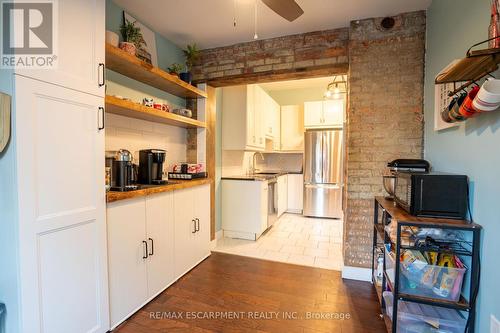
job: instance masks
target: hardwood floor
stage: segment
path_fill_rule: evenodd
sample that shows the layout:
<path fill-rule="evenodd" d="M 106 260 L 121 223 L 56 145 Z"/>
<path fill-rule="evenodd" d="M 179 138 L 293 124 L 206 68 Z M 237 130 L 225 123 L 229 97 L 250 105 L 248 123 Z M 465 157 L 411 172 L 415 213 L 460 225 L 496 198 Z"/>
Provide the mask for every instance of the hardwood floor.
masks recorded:
<path fill-rule="evenodd" d="M 270 332 L 303 333 L 337 332 L 342 333 L 386 333 L 383 320 L 379 316 L 379 307 L 376 294 L 370 283 L 346 280 L 342 281 L 340 272 L 316 268 L 293 265 L 225 254 L 214 253 L 207 259 L 121 325 L 112 333 L 209 332 Z M 323 319 L 310 317 L 323 315 Z"/>

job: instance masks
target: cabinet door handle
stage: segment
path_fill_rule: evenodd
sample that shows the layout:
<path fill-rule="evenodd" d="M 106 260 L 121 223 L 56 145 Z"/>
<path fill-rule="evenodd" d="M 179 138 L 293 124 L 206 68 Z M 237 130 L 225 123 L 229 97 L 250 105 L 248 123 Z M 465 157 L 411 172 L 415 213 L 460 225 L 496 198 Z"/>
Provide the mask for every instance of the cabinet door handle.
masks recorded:
<path fill-rule="evenodd" d="M 98 107 L 98 129 L 99 131 L 104 129 L 105 127 L 105 111 L 104 107 L 100 107 L 102 106 Z"/>
<path fill-rule="evenodd" d="M 192 221 L 193 222 L 193 226 L 194 228 L 192 232 L 193 234 L 197 232 L 196 221 L 194 218 Z"/>
<path fill-rule="evenodd" d="M 101 87 L 105 85 L 105 64 L 103 63 L 99 63 L 98 68 L 98 86 Z"/>
<path fill-rule="evenodd" d="M 195 223 L 196 228 L 196 232 L 200 231 L 200 222 L 199 218 L 195 218 L 196 225 Z"/>
<path fill-rule="evenodd" d="M 154 255 L 154 240 L 152 238 L 148 238 L 149 241 L 151 241 L 151 252 L 148 253 L 148 255 Z"/>
<path fill-rule="evenodd" d="M 142 242 L 144 246 L 144 254 L 142 258 L 145 259 L 147 259 L 149 254 L 148 253 L 148 244 L 147 242 L 143 240 Z"/>

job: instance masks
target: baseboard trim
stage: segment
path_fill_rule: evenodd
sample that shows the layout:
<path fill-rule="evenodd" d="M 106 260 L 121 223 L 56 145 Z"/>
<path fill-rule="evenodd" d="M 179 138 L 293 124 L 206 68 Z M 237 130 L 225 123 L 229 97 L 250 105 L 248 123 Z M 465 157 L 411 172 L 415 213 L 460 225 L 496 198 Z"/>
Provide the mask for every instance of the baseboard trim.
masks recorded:
<path fill-rule="evenodd" d="M 215 233 L 215 239 L 210 241 L 210 250 L 214 250 L 217 246 L 218 241 L 223 238 L 223 232 L 224 231 L 220 230 Z"/>
<path fill-rule="evenodd" d="M 371 274 L 371 269 L 367 268 L 354 267 L 350 266 L 344 266 L 342 270 L 342 279 L 346 279 L 371 282 L 372 281 Z"/>

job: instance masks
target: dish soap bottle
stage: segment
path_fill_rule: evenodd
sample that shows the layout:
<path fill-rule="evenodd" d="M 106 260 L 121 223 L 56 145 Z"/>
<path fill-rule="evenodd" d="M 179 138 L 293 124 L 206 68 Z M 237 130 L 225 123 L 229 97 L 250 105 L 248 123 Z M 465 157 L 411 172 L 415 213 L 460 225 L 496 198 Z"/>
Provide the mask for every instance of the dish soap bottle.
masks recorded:
<path fill-rule="evenodd" d="M 499 23 L 498 0 L 492 0 L 491 9 L 491 16 L 490 23 L 488 31 L 488 38 L 491 39 L 488 44 L 489 48 L 499 48 L 500 46 L 500 38 L 498 38 L 500 33 L 499 28 Z"/>

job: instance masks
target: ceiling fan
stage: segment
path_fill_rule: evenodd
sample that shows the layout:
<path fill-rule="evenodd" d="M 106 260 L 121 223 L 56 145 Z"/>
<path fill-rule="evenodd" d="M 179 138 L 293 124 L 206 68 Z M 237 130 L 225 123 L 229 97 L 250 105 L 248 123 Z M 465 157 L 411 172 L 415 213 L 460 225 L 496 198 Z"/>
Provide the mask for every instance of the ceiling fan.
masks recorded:
<path fill-rule="evenodd" d="M 262 2 L 279 15 L 291 22 L 301 16 L 304 12 L 300 6 L 298 5 L 296 1 L 292 0 L 262 0 Z"/>

